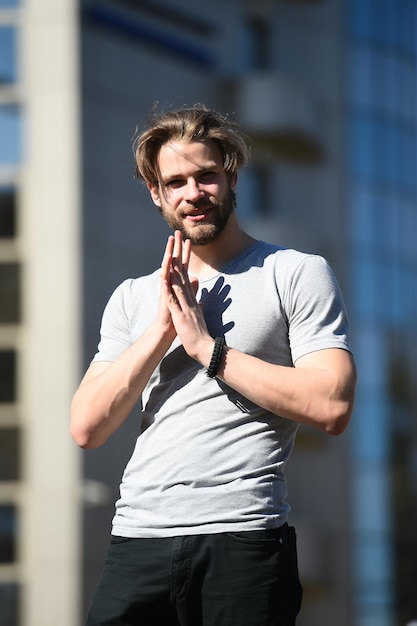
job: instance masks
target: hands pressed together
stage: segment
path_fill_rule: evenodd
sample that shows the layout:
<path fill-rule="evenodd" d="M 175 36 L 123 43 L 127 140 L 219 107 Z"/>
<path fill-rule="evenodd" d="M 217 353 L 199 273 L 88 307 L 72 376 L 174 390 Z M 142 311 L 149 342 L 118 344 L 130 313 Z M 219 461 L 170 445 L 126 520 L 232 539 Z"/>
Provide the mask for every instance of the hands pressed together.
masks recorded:
<path fill-rule="evenodd" d="M 204 365 L 210 358 L 214 343 L 208 331 L 201 305 L 197 302 L 196 295 L 198 288 L 198 278 L 189 278 L 188 269 L 191 250 L 191 244 L 190 240 L 183 241 L 180 231 L 176 231 L 173 236 L 169 236 L 161 266 L 161 289 L 158 316 L 162 324 L 170 324 L 172 329 L 181 341 L 188 355 Z"/>

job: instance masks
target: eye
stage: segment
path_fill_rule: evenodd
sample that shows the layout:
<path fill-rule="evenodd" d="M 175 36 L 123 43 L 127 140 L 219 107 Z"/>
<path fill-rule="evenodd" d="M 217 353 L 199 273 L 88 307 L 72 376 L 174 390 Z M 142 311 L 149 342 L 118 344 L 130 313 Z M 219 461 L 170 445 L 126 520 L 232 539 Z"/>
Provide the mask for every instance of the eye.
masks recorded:
<path fill-rule="evenodd" d="M 204 184 L 209 184 L 215 182 L 217 174 L 216 172 L 212 171 L 204 171 L 199 177 L 199 181 Z"/>
<path fill-rule="evenodd" d="M 169 189 L 175 189 L 179 188 L 184 185 L 184 181 L 181 179 L 174 179 L 170 180 L 165 183 L 165 187 Z"/>

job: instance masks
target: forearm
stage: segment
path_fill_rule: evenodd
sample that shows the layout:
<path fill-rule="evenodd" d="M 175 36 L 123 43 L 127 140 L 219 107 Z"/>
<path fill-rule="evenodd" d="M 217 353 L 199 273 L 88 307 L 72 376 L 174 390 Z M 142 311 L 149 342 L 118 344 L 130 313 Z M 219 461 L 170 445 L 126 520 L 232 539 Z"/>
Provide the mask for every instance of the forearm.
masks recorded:
<path fill-rule="evenodd" d="M 71 407 L 71 433 L 77 444 L 84 448 L 96 448 L 103 444 L 113 432 L 117 430 L 125 420 L 139 399 L 152 373 L 162 359 L 172 342 L 175 335 L 170 329 L 165 331 L 156 324 L 151 327 L 114 362 L 101 366 L 95 363 L 90 367 L 74 396 Z"/>
<path fill-rule="evenodd" d="M 297 422 L 313 426 L 332 434 L 340 434 L 345 428 L 349 420 L 353 406 L 355 375 L 353 363 L 349 354 L 342 350 L 323 350 L 319 358 L 323 360 L 321 366 L 310 367 L 307 359 L 304 367 L 289 367 L 272 364 L 230 348 L 226 348 L 217 376 L 223 382 L 255 403 L 273 413 Z M 205 349 L 204 366 L 208 365 L 208 353 Z"/>

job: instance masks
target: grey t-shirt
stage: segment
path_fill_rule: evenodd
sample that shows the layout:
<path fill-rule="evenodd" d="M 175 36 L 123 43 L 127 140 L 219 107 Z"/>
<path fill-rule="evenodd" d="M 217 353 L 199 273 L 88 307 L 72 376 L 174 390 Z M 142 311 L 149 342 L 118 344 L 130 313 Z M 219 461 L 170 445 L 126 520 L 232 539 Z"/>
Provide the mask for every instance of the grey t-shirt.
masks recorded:
<path fill-rule="evenodd" d="M 286 520 L 289 512 L 284 469 L 292 449 L 298 424 L 264 410 L 216 379 L 208 378 L 203 367 L 188 356 L 177 338 L 150 378 L 142 396 L 140 434 L 123 476 L 112 529 L 114 535 L 130 537 L 158 537 L 260 529 L 281 526 Z M 197 297 L 201 301 L 209 332 L 213 337 L 224 336 L 229 346 L 272 363 L 292 367 L 298 358 L 310 352 L 330 348 L 349 349 L 347 320 L 341 294 L 332 271 L 322 257 L 302 253 L 258 241 L 208 279 L 201 281 Z M 159 270 L 150 275 L 125 281 L 113 293 L 103 315 L 100 344 L 94 361 L 113 361 L 142 334 L 155 318 L 159 299 Z"/>

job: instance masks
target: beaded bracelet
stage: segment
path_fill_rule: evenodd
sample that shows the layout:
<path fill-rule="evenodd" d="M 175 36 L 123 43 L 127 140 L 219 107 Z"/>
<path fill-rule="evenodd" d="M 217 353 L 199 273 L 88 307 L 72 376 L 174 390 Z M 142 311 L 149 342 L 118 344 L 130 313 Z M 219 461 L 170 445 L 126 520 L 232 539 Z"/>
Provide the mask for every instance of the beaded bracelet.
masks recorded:
<path fill-rule="evenodd" d="M 206 371 L 207 376 L 211 378 L 215 377 L 218 371 L 221 361 L 225 344 L 225 339 L 222 337 L 216 337 L 211 358 L 210 363 Z"/>

